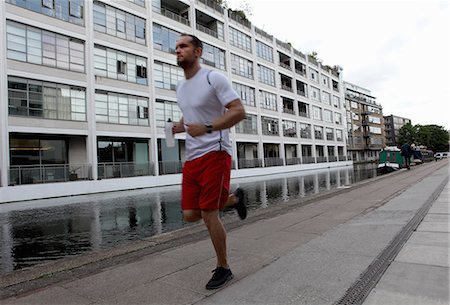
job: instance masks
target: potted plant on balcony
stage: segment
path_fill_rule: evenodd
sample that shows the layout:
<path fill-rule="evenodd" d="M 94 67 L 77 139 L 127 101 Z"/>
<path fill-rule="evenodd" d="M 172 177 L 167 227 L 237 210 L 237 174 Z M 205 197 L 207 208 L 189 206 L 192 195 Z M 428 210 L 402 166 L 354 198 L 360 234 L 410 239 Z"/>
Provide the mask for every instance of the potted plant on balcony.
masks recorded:
<path fill-rule="evenodd" d="M 75 181 L 78 179 L 78 175 L 77 171 L 82 167 L 69 167 L 69 180 L 71 181 Z"/>

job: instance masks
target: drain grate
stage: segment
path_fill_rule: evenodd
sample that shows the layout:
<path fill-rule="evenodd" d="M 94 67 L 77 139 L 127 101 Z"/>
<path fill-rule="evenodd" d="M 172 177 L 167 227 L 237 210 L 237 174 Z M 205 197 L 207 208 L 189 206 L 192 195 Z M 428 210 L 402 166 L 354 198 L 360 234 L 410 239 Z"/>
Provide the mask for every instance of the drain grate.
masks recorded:
<path fill-rule="evenodd" d="M 392 240 L 388 245 L 375 259 L 346 292 L 343 297 L 336 302 L 335 305 L 345 305 L 362 304 L 372 290 L 378 282 L 388 267 L 395 258 L 403 246 L 413 232 L 418 226 L 426 215 L 432 204 L 437 198 L 442 191 L 449 180 L 448 176 L 432 194 L 426 202 L 408 223 Z"/>

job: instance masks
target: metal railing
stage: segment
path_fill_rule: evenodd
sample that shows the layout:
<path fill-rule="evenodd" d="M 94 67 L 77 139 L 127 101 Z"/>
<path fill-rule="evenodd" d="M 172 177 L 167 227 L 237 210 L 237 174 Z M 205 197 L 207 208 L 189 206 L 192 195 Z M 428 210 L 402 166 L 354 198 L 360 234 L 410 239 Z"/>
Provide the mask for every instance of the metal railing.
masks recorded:
<path fill-rule="evenodd" d="M 341 155 L 339 156 L 338 157 L 339 161 L 346 161 L 347 160 L 346 156 Z M 350 157 L 349 160 L 351 160 Z"/>
<path fill-rule="evenodd" d="M 283 107 L 283 113 L 294 114 L 295 116 L 295 110 L 290 108 L 287 108 Z"/>
<path fill-rule="evenodd" d="M 305 77 L 306 77 L 306 71 L 304 70 L 295 69 L 295 71 L 296 73 Z"/>
<path fill-rule="evenodd" d="M 283 159 L 279 158 L 264 158 L 265 167 L 279 166 L 283 166 Z"/>
<path fill-rule="evenodd" d="M 305 156 L 303 157 L 302 158 L 302 163 L 305 164 L 309 164 L 314 163 L 316 162 L 314 157 L 310 156 Z"/>
<path fill-rule="evenodd" d="M 148 176 L 154 174 L 153 163 L 145 163 L 123 162 L 118 163 L 114 162 L 115 163 L 98 163 L 98 179 L 124 178 L 127 177 Z"/>
<path fill-rule="evenodd" d="M 306 91 L 297 90 L 297 94 L 302 96 L 307 97 L 307 95 Z"/>
<path fill-rule="evenodd" d="M 91 164 L 47 164 L 45 165 L 31 165 L 9 166 L 9 185 L 37 184 L 46 183 L 63 182 L 81 180 L 91 180 Z"/>
<path fill-rule="evenodd" d="M 291 92 L 293 92 L 293 88 L 288 86 L 289 85 L 281 84 L 281 89 Z"/>
<path fill-rule="evenodd" d="M 180 15 L 170 11 L 164 8 L 160 8 L 153 6 L 153 11 L 164 16 L 188 26 L 190 26 L 190 21 Z"/>
<path fill-rule="evenodd" d="M 328 156 L 328 162 L 335 162 L 339 159 L 338 158 L 337 156 Z"/>
<path fill-rule="evenodd" d="M 286 165 L 290 165 L 301 164 L 301 160 L 302 162 L 301 158 L 295 157 L 293 158 L 287 158 L 286 161 Z"/>
<path fill-rule="evenodd" d="M 210 0 L 197 0 L 197 3 L 201 3 L 205 5 L 207 7 L 211 8 L 216 11 L 222 14 L 224 14 L 224 8 L 218 4 L 214 1 Z"/>
<path fill-rule="evenodd" d="M 182 173 L 183 163 L 182 161 L 159 161 L 159 173 L 160 175 L 171 174 L 175 174 Z"/>
<path fill-rule="evenodd" d="M 238 168 L 242 169 L 243 168 L 257 168 L 262 167 L 262 161 L 259 159 L 238 159 Z"/>
<path fill-rule="evenodd" d="M 283 62 L 280 62 L 279 65 L 280 66 L 288 70 L 291 70 L 291 66 Z"/>
<path fill-rule="evenodd" d="M 294 54 L 295 54 L 300 57 L 304 59 L 306 59 L 306 56 L 301 52 L 295 49 L 294 50 Z"/>
<path fill-rule="evenodd" d="M 256 27 L 255 26 L 255 30 L 256 34 L 257 34 L 271 41 L 273 40 L 273 36 L 267 33 L 261 29 L 260 29 Z"/>
<path fill-rule="evenodd" d="M 216 38 L 218 38 L 218 34 L 217 32 L 206 27 L 202 25 L 197 23 L 196 26 L 197 30 L 198 30 L 207 34 Z"/>
<path fill-rule="evenodd" d="M 328 157 L 322 156 L 318 156 L 317 158 L 316 156 L 317 163 L 324 163 L 328 161 L 327 158 Z"/>
<path fill-rule="evenodd" d="M 248 28 L 249 29 L 251 29 L 251 22 L 239 14 L 242 12 L 236 12 L 230 9 L 228 11 L 228 15 L 230 19 Z"/>

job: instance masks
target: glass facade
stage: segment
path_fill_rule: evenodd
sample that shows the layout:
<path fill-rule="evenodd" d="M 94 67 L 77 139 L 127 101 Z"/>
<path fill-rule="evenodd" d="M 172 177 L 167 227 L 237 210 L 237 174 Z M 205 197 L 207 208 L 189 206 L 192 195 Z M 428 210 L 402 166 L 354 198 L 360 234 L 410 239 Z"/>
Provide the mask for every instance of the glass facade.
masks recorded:
<path fill-rule="evenodd" d="M 10 21 L 7 21 L 7 58 L 30 63 L 79 72 L 85 72 L 85 63 L 84 42 L 80 40 L 33 27 Z"/>
<path fill-rule="evenodd" d="M 279 120 L 277 119 L 263 116 L 261 117 L 262 125 L 262 131 L 263 135 L 279 136 Z"/>
<path fill-rule="evenodd" d="M 9 115 L 38 117 L 48 119 L 82 121 L 86 121 L 86 97 L 85 88 L 54 83 L 14 77 L 8 77 L 8 93 Z"/>
<path fill-rule="evenodd" d="M 213 46 L 206 43 L 203 43 L 203 51 L 202 55 L 201 62 L 207 65 L 223 70 L 225 70 L 226 66 L 225 59 L 225 51 Z"/>
<path fill-rule="evenodd" d="M 176 42 L 180 35 L 180 33 L 176 31 L 155 23 L 153 25 L 153 46 L 155 49 L 170 53 L 175 53 Z"/>
<path fill-rule="evenodd" d="M 249 60 L 234 54 L 230 54 L 231 62 L 231 72 L 236 75 L 239 75 L 247 78 L 252 79 L 254 78 L 253 73 L 253 62 Z"/>
<path fill-rule="evenodd" d="M 248 35 L 232 27 L 229 27 L 229 40 L 230 44 L 241 49 L 250 53 L 252 52 L 251 37 Z"/>
<path fill-rule="evenodd" d="M 251 87 L 241 84 L 234 82 L 232 84 L 234 90 L 237 92 L 241 99 L 241 100 L 245 106 L 246 105 L 254 107 L 256 106 L 255 93 L 255 89 Z"/>
<path fill-rule="evenodd" d="M 184 79 L 184 72 L 180 67 L 156 61 L 154 65 L 154 75 L 155 87 L 158 88 L 170 90 L 175 90 L 177 85 L 178 81 Z"/>
<path fill-rule="evenodd" d="M 177 102 L 158 99 L 157 101 L 156 99 L 155 111 L 156 123 L 157 127 L 164 127 L 169 118 L 172 122 L 178 122 L 181 118 L 182 116 L 181 111 L 178 106 Z"/>
<path fill-rule="evenodd" d="M 149 102 L 148 98 L 140 97 L 129 95 L 98 90 L 95 91 L 95 107 L 96 121 L 102 123 L 121 124 L 130 125 L 149 126 Z"/>
<path fill-rule="evenodd" d="M 246 113 L 246 119 L 238 123 L 235 127 L 235 129 L 236 133 L 247 134 L 258 134 L 257 121 L 257 115 L 250 114 Z"/>
<path fill-rule="evenodd" d="M 273 48 L 257 40 L 256 43 L 256 52 L 257 56 L 270 62 L 273 62 Z"/>
<path fill-rule="evenodd" d="M 272 86 L 276 87 L 275 78 L 275 72 L 274 70 L 261 65 L 258 65 L 258 80 L 262 83 Z"/>
<path fill-rule="evenodd" d="M 126 12 L 101 3 L 103 2 L 94 1 L 94 28 L 96 31 L 110 35 L 140 44 L 145 45 L 146 43 L 145 35 L 146 31 L 145 20 L 141 18 Z"/>
<path fill-rule="evenodd" d="M 84 0 L 41 0 L 43 1 L 35 0 L 6 0 L 6 2 L 31 10 L 35 12 L 39 13 L 62 20 L 79 25 L 84 25 Z"/>
<path fill-rule="evenodd" d="M 147 85 L 147 59 L 139 56 L 96 45 L 94 51 L 94 71 L 96 75 L 143 85 Z"/>
<path fill-rule="evenodd" d="M 275 94 L 261 90 L 260 91 L 260 104 L 261 108 L 269 109 L 270 110 L 277 111 L 278 109 L 277 105 L 278 105 L 277 101 L 277 97 L 276 94 Z"/>

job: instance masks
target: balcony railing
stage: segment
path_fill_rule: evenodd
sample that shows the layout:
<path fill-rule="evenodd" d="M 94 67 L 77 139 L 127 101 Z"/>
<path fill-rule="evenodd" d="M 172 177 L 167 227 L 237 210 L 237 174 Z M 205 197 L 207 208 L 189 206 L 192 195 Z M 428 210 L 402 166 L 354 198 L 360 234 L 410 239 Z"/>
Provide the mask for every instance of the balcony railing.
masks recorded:
<path fill-rule="evenodd" d="M 230 9 L 228 11 L 228 15 L 230 19 L 248 28 L 249 29 L 251 29 L 251 22 L 245 18 L 241 15 L 239 14 L 242 12 L 236 12 Z"/>
<path fill-rule="evenodd" d="M 281 89 L 291 92 L 293 92 L 293 88 L 287 85 L 283 84 L 281 84 Z"/>
<path fill-rule="evenodd" d="M 304 59 L 306 59 L 306 56 L 301 52 L 295 49 L 294 50 L 294 54 Z"/>
<path fill-rule="evenodd" d="M 328 157 L 322 156 L 318 156 L 317 158 L 316 156 L 317 162 L 318 163 L 324 163 L 328 161 L 327 158 Z"/>
<path fill-rule="evenodd" d="M 305 70 L 295 69 L 295 71 L 296 73 L 305 77 L 306 77 L 306 71 Z"/>
<path fill-rule="evenodd" d="M 297 90 L 297 94 L 302 96 L 307 97 L 307 95 L 306 91 Z"/>
<path fill-rule="evenodd" d="M 45 165 L 31 165 L 11 166 L 9 169 L 9 185 L 37 184 L 44 183 L 64 182 L 68 181 L 85 180 L 91 179 L 91 175 L 90 171 L 91 167 L 89 164 L 47 164 Z"/>
<path fill-rule="evenodd" d="M 159 173 L 160 175 L 171 174 L 175 174 L 182 173 L 183 164 L 182 161 L 159 161 Z"/>
<path fill-rule="evenodd" d="M 295 116 L 295 110 L 291 108 L 283 107 L 283 113 L 294 114 Z"/>
<path fill-rule="evenodd" d="M 307 112 L 299 112 L 299 116 L 307 118 L 309 118 L 309 116 Z"/>
<path fill-rule="evenodd" d="M 303 157 L 302 158 L 302 163 L 305 164 L 309 164 L 314 163 L 316 162 L 314 157 L 310 156 L 305 156 Z"/>
<path fill-rule="evenodd" d="M 335 162 L 339 159 L 338 158 L 337 156 L 328 156 L 328 162 Z"/>
<path fill-rule="evenodd" d="M 197 30 L 198 30 L 207 34 L 216 38 L 218 38 L 218 34 L 217 32 L 206 27 L 202 25 L 197 23 L 196 26 Z"/>
<path fill-rule="evenodd" d="M 286 165 L 290 165 L 301 164 L 301 158 L 293 157 L 295 158 L 287 158 L 286 161 Z"/>
<path fill-rule="evenodd" d="M 340 155 L 338 157 L 339 161 L 346 161 L 347 160 L 346 156 Z M 348 158 L 348 160 L 351 160 L 351 158 Z"/>
<path fill-rule="evenodd" d="M 118 163 L 98 163 L 98 179 L 123 178 L 127 177 L 148 176 L 154 174 L 153 163 L 143 163 L 123 162 Z"/>
<path fill-rule="evenodd" d="M 187 19 L 178 14 L 172 12 L 164 8 L 158 8 L 153 6 L 153 11 L 164 16 L 176 21 L 185 25 L 190 26 L 190 21 Z"/>
<path fill-rule="evenodd" d="M 283 62 L 280 62 L 279 65 L 280 66 L 288 70 L 292 70 L 291 69 L 290 65 Z"/>
<path fill-rule="evenodd" d="M 276 158 L 266 158 L 264 159 L 265 165 L 265 167 L 279 166 L 283 166 L 283 159 L 274 157 Z"/>
<path fill-rule="evenodd" d="M 259 159 L 238 159 L 238 166 L 240 169 L 245 168 L 257 168 L 262 167 L 262 161 Z"/>
<path fill-rule="evenodd" d="M 214 1 L 210 0 L 197 0 L 197 3 L 201 3 L 205 5 L 207 7 L 211 8 L 216 11 L 222 14 L 224 13 L 224 8 L 218 4 Z"/>
<path fill-rule="evenodd" d="M 256 27 L 255 26 L 255 30 L 256 34 L 257 34 L 271 41 L 273 40 L 273 36 L 260 29 Z"/>
<path fill-rule="evenodd" d="M 291 45 L 289 43 L 283 42 L 277 39 L 276 38 L 276 42 L 277 46 L 278 46 L 288 51 L 292 50 L 291 49 Z"/>

